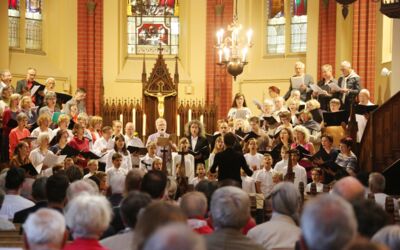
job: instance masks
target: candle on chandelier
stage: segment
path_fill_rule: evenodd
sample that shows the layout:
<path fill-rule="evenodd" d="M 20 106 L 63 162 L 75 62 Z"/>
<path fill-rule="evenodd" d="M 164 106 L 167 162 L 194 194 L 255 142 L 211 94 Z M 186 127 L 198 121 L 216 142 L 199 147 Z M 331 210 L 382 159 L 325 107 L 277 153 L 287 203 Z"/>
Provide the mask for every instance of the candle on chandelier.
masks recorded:
<path fill-rule="evenodd" d="M 229 48 L 224 47 L 226 48 L 224 48 L 224 52 L 225 60 L 228 61 L 229 61 L 230 53 L 230 52 Z"/>
<path fill-rule="evenodd" d="M 242 62 L 245 62 L 246 61 L 246 57 L 248 50 L 248 48 L 246 47 L 242 49 Z"/>
<path fill-rule="evenodd" d="M 180 116 L 181 115 L 177 114 L 177 130 L 176 134 L 177 132 L 177 137 L 180 137 Z"/>
<path fill-rule="evenodd" d="M 247 35 L 247 42 L 249 46 L 251 43 L 251 41 L 253 33 L 252 29 L 249 29 L 247 32 L 246 37 Z"/>
<path fill-rule="evenodd" d="M 219 49 L 218 53 L 219 57 L 219 63 L 223 62 L 222 61 L 222 53 L 223 55 L 222 49 Z"/>
<path fill-rule="evenodd" d="M 143 114 L 143 120 L 142 135 L 145 136 L 146 136 L 146 114 Z"/>

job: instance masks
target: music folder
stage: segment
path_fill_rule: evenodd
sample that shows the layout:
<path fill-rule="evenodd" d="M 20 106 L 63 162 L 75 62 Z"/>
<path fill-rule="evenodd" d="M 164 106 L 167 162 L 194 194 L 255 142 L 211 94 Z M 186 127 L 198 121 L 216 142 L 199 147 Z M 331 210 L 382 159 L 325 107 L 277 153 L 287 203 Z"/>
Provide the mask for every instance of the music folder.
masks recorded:
<path fill-rule="evenodd" d="M 144 155 L 147 154 L 148 151 L 146 147 L 140 147 L 132 146 L 128 146 L 127 149 L 130 153 L 136 153 L 140 155 Z"/>
<path fill-rule="evenodd" d="M 266 116 L 262 118 L 267 122 L 267 123 L 269 126 L 273 126 L 277 124 L 278 122 L 275 118 L 274 116 Z"/>
<path fill-rule="evenodd" d="M 57 101 L 58 101 L 63 104 L 64 104 L 70 100 L 72 99 L 72 95 L 67 94 L 58 92 L 56 92 Z"/>
<path fill-rule="evenodd" d="M 30 163 L 26 164 L 19 166 L 24 169 L 30 176 L 37 176 L 39 174 L 35 167 L 31 164 L 33 163 Z"/>
<path fill-rule="evenodd" d="M 348 112 L 343 110 L 344 111 L 332 112 L 324 112 L 323 115 L 324 122 L 326 123 L 325 127 L 334 126 L 340 126 L 342 123 L 343 122 L 347 124 L 348 122 L 349 117 L 349 113 Z"/>
<path fill-rule="evenodd" d="M 378 108 L 378 105 L 358 105 L 354 106 L 354 112 L 357 114 L 363 115 L 371 112 Z"/>
<path fill-rule="evenodd" d="M 18 126 L 18 122 L 14 119 L 10 119 L 7 123 L 7 127 L 12 128 L 14 128 Z"/>

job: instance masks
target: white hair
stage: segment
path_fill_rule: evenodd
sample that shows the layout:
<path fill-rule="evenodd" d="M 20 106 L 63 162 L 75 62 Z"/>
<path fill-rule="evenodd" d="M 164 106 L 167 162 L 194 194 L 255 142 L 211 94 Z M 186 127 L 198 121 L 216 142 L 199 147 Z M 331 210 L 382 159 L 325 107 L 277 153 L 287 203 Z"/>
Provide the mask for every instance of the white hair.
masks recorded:
<path fill-rule="evenodd" d="M 295 67 L 299 67 L 303 69 L 305 68 L 305 64 L 303 62 L 299 61 L 298 60 L 295 64 Z"/>
<path fill-rule="evenodd" d="M 306 203 L 301 219 L 301 227 L 304 239 L 308 250 L 333 250 L 342 249 L 357 235 L 357 222 L 351 205 L 343 199 L 336 195 L 330 194 L 322 194 Z"/>
<path fill-rule="evenodd" d="M 381 229 L 372 237 L 371 241 L 383 244 L 389 247 L 390 250 L 395 250 L 400 249 L 400 226 L 398 225 L 388 225 L 390 226 L 386 226 Z"/>
<path fill-rule="evenodd" d="M 249 218 L 250 214 L 250 202 L 248 194 L 241 189 L 236 187 L 228 186 L 217 189 L 212 196 L 210 210 L 213 220 L 213 224 L 216 229 L 225 228 L 234 228 L 239 229 L 243 227 L 247 222 Z"/>
<path fill-rule="evenodd" d="M 293 183 L 287 182 L 282 182 L 276 185 L 275 185 L 273 189 L 271 194 L 272 198 L 272 205 L 273 211 L 282 214 L 286 215 L 290 217 L 297 222 L 299 218 L 300 200 L 300 194 L 298 190 Z"/>
<path fill-rule="evenodd" d="M 174 223 L 162 227 L 158 229 L 146 243 L 143 249 L 146 250 L 207 250 L 206 245 L 204 240 L 201 236 L 194 232 L 186 225 L 178 223 Z"/>
<path fill-rule="evenodd" d="M 200 192 L 195 191 L 193 192 L 189 192 L 182 196 L 180 203 L 180 206 L 182 210 L 186 215 L 189 218 L 195 218 L 199 216 L 201 217 L 205 216 L 206 210 L 207 212 L 207 199 L 205 195 L 204 194 Z"/>
<path fill-rule="evenodd" d="M 341 64 L 342 67 L 349 69 L 351 69 L 351 63 L 347 61 L 342 61 Z"/>
<path fill-rule="evenodd" d="M 43 141 L 43 140 L 47 139 L 49 142 L 50 138 L 49 133 L 47 132 L 43 132 L 39 133 L 39 134 L 36 140 L 37 144 L 41 144 Z"/>
<path fill-rule="evenodd" d="M 368 99 L 370 98 L 370 94 L 369 90 L 364 88 L 365 89 L 361 89 L 359 93 L 359 95 L 362 94 L 366 95 Z"/>
<path fill-rule="evenodd" d="M 264 105 L 267 106 L 274 106 L 274 102 L 270 99 L 265 99 L 264 101 Z"/>
<path fill-rule="evenodd" d="M 112 212 L 110 204 L 107 199 L 103 196 L 97 195 L 91 195 L 86 193 L 82 193 L 74 198 L 68 204 L 65 210 L 65 216 L 67 225 L 70 229 L 72 233 L 74 239 L 79 238 L 99 238 L 101 235 L 108 227 L 112 217 Z"/>
<path fill-rule="evenodd" d="M 55 210 L 47 208 L 41 208 L 35 212 L 30 214 L 25 222 L 23 226 L 27 242 L 29 246 L 33 245 L 37 246 L 50 244 L 62 247 L 63 242 L 66 229 L 65 221 L 63 215 L 59 212 Z"/>
<path fill-rule="evenodd" d="M 79 180 L 72 183 L 71 183 L 67 189 L 66 196 L 68 201 L 72 200 L 73 198 L 82 193 L 85 192 L 89 194 L 97 194 L 98 192 L 98 188 L 97 190 L 92 186 L 90 182 L 83 180 Z"/>
<path fill-rule="evenodd" d="M 112 195 L 113 194 L 122 194 L 124 191 L 125 186 L 125 182 L 126 176 L 123 174 L 115 174 L 111 176 L 109 180 L 109 185 L 111 188 Z"/>
<path fill-rule="evenodd" d="M 166 119 L 165 119 L 161 117 L 160 117 L 156 119 L 155 123 L 157 124 L 162 121 L 166 123 Z"/>
<path fill-rule="evenodd" d="M 51 81 L 53 81 L 55 83 L 56 80 L 54 79 L 56 78 L 50 77 L 45 80 L 45 84 L 47 84 Z"/>
<path fill-rule="evenodd" d="M 300 132 L 304 134 L 305 142 L 308 143 L 310 139 L 310 134 L 309 130 L 305 127 L 301 125 L 297 125 L 295 128 L 294 126 L 293 133 L 298 132 Z"/>

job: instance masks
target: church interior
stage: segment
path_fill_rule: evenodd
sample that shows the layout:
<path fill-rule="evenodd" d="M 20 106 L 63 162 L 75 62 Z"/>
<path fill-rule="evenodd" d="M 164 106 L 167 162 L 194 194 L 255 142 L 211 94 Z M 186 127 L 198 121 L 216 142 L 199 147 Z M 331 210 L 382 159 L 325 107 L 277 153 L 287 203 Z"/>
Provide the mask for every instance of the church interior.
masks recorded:
<path fill-rule="evenodd" d="M 0 247 L 14 247 L 18 249 L 39 249 L 47 244 L 55 249 L 124 249 L 223 249 L 224 244 L 234 244 L 239 249 L 400 249 L 400 73 L 400 0 L 55 0 L 0 0 L 0 27 L 6 37 L 0 41 L 0 123 L 1 127 L 0 180 Z M 83 213 L 88 218 L 98 215 L 105 219 L 94 228 L 74 210 L 86 208 L 94 213 Z M 41 239 L 35 228 L 46 224 L 70 230 L 46 232 L 53 237 Z M 44 189 L 64 190 L 36 199 L 35 182 Z M 324 228 L 337 228 L 336 243 L 328 240 Z M 278 214 L 291 221 L 285 232 L 279 221 Z M 158 222 L 162 220 L 178 223 L 181 216 L 185 227 Z M 88 187 L 87 179 L 95 181 L 97 193 Z M 278 234 L 291 234 L 285 240 L 277 238 Z M 317 235 L 314 220 L 323 229 Z M 73 228 L 85 228 L 80 236 Z M 325 219 L 323 211 L 332 216 L 332 220 Z M 387 234 L 394 238 L 392 242 L 384 238 Z M 242 214 L 249 214 L 241 224 Z M 147 212 L 138 212 L 145 207 Z"/>

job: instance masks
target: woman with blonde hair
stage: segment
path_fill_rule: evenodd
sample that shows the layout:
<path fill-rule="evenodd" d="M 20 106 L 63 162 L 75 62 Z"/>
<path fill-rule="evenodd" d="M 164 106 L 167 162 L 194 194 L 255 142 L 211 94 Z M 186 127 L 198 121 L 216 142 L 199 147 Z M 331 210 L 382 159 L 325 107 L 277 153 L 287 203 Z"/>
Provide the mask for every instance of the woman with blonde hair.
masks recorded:
<path fill-rule="evenodd" d="M 96 140 L 101 138 L 102 134 L 102 132 L 103 118 L 100 116 L 91 116 L 89 120 L 89 128 L 88 128 L 91 133 L 92 138 L 93 140 L 93 144 L 94 144 Z"/>
<path fill-rule="evenodd" d="M 49 114 L 47 113 L 42 113 L 38 118 L 36 124 L 37 122 L 38 127 L 33 130 L 31 134 L 32 137 L 39 137 L 37 136 L 41 133 L 48 133 L 49 137 L 50 142 L 51 141 L 53 137 L 52 129 L 49 128 L 51 122 L 51 118 Z M 32 144 L 32 148 L 36 148 L 38 146 L 37 142 L 33 142 Z"/>
<path fill-rule="evenodd" d="M 21 112 L 25 113 L 27 115 L 28 119 L 28 126 L 27 124 L 28 129 L 31 129 L 33 127 L 37 120 L 37 113 L 35 108 L 32 108 L 32 103 L 31 96 L 23 96 L 21 99 L 19 104 Z"/>
<path fill-rule="evenodd" d="M 310 133 L 308 129 L 301 125 L 298 125 L 293 129 L 295 141 L 291 146 L 291 149 L 295 149 L 300 146 L 302 148 L 309 152 L 310 156 L 315 154 L 315 149 L 313 145 L 314 144 L 310 142 Z M 299 159 L 299 165 L 303 166 L 306 169 L 308 177 L 312 178 L 311 177 L 311 173 L 310 171 L 312 168 L 312 164 L 307 158 L 303 157 Z"/>
<path fill-rule="evenodd" d="M 209 167 L 212 166 L 214 159 L 216 154 L 223 151 L 224 149 L 224 145 L 223 138 L 224 137 L 220 136 L 216 138 L 214 148 L 210 155 L 208 162 L 208 165 Z"/>

